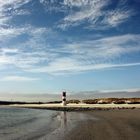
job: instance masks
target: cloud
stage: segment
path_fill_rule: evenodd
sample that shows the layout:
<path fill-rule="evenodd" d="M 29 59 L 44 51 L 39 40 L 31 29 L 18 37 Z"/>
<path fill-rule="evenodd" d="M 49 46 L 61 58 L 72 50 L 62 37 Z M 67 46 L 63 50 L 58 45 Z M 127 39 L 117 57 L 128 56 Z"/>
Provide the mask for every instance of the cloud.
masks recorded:
<path fill-rule="evenodd" d="M 2 78 L 1 79 L 0 81 L 11 81 L 18 82 L 22 82 L 27 81 L 25 82 L 30 81 L 35 81 L 40 79 L 28 77 L 20 76 L 7 76 Z"/>
<path fill-rule="evenodd" d="M 129 89 L 125 89 L 115 90 L 101 90 L 100 92 L 104 93 L 115 92 L 139 92 L 140 90 L 140 88 L 133 88 Z"/>
<path fill-rule="evenodd" d="M 1 49 L 0 54 L 1 54 L 0 59 L 0 65 L 1 67 L 7 65 L 13 65 L 15 67 L 23 69 L 31 67 L 34 67 L 34 65 L 37 66 L 37 64 L 41 63 L 43 61 L 48 59 L 46 58 L 45 58 L 47 54 L 48 53 L 40 52 L 41 51 L 37 52 L 25 52 L 21 50 L 17 49 Z"/>
<path fill-rule="evenodd" d="M 9 19 L 10 21 L 13 15 L 18 15 L 27 14 L 28 11 L 22 10 L 23 9 L 18 10 L 18 8 L 19 8 L 25 4 L 30 2 L 28 1 L 32 1 L 30 0 L 7 0 L 3 1 L 5 0 L 0 0 L 0 26 L 7 25 L 7 21 L 8 23 Z"/>
<path fill-rule="evenodd" d="M 2 41 L 6 40 L 7 42 L 7 40 L 15 37 L 19 35 L 20 35 L 26 31 L 25 28 L 5 28 L 7 29 L 0 27 L 0 41 Z"/>
<path fill-rule="evenodd" d="M 140 50 L 139 43 L 140 36 L 139 35 L 128 34 L 124 35 L 109 37 L 104 37 L 100 39 L 92 40 L 83 41 L 71 43 L 72 44 L 65 44 L 67 45 L 58 51 L 62 51 L 66 53 L 80 54 L 84 56 L 88 55 L 88 57 L 93 56 L 95 58 L 102 57 L 107 57 L 109 58 L 114 56 L 115 57 L 124 53 L 126 53 L 138 51 Z M 136 44 L 132 48 L 130 43 Z"/>
<path fill-rule="evenodd" d="M 0 49 L 0 66 L 3 67 L 7 65 L 11 65 L 23 71 L 34 72 L 45 72 L 51 74 L 73 73 L 78 72 L 83 72 L 89 70 L 95 70 L 106 68 L 117 67 L 123 65 L 129 64 L 129 61 L 126 62 L 123 58 L 126 55 L 125 60 L 130 54 L 134 54 L 140 52 L 140 42 L 139 44 L 140 37 L 139 35 L 131 34 L 109 37 L 103 37 L 99 39 L 93 39 L 86 40 L 72 41 L 71 43 L 67 43 L 62 41 L 57 47 L 51 47 L 43 42 L 44 41 L 44 37 L 47 38 L 46 33 L 49 35 L 48 29 L 39 28 L 35 29 L 30 30 L 31 37 L 28 41 L 23 43 L 17 44 L 18 47 L 14 46 L 13 48 L 6 47 Z M 139 63 L 134 63 L 135 65 Z M 133 66 L 133 63 L 130 65 Z M 41 35 L 44 34 L 46 35 Z"/>
<path fill-rule="evenodd" d="M 103 22 L 103 24 L 112 26 L 113 27 L 117 26 L 122 23 L 126 21 L 132 16 L 136 14 L 133 8 L 128 7 L 127 4 L 128 1 L 126 0 L 119 0 L 115 9 L 107 11 L 107 15 L 106 13 L 105 17 L 102 22 Z"/>
<path fill-rule="evenodd" d="M 17 40 L 20 35 L 26 34 L 29 38 L 23 42 L 18 41 L 13 45 L 12 44 L 3 46 L 1 44 L 0 49 L 0 63 L 1 67 L 5 65 L 12 65 L 15 67 L 23 69 L 36 66 L 45 61 L 47 61 L 46 62 L 52 58 L 53 59 L 55 55 L 52 51 L 52 53 L 49 53 L 49 49 L 47 49 L 46 41 L 48 35 L 49 36 L 51 34 L 51 30 L 41 27 L 25 26 L 21 28 L 2 29 L 0 30 L 2 31 L 0 34 L 0 41 L 5 43 L 2 44 L 8 43 L 9 40 L 15 38 L 13 37 L 17 37 Z"/>
<path fill-rule="evenodd" d="M 116 26 L 124 22 L 128 19 L 129 19 L 130 16 L 133 15 L 133 11 L 129 10 L 122 10 L 118 9 L 113 11 L 112 11 L 108 13 L 109 14 L 105 16 L 107 16 L 104 20 L 103 22 L 105 23 L 103 24 L 107 24 L 108 26 L 108 24 L 112 26 Z"/>
<path fill-rule="evenodd" d="M 27 71 L 34 72 L 40 72 L 38 73 L 43 72 L 48 73 L 54 75 L 60 75 L 78 73 L 80 72 L 91 71 L 106 69 L 119 68 L 123 67 L 127 67 L 140 66 L 140 63 L 134 63 L 118 64 L 102 64 L 86 65 L 82 65 L 78 64 L 74 65 L 75 61 L 73 64 L 72 61 L 62 60 L 61 62 L 59 59 L 59 64 L 57 61 L 57 65 L 53 65 L 53 64 L 47 67 L 43 67 L 36 69 L 31 69 Z"/>
<path fill-rule="evenodd" d="M 128 56 L 133 53 L 134 54 L 140 51 L 140 42 L 139 44 L 140 37 L 139 35 L 131 34 L 122 35 L 118 36 L 106 37 L 101 36 L 99 39 L 79 39 L 79 41 L 73 41 L 75 40 L 68 41 L 63 37 L 50 29 L 42 27 L 37 27 L 30 25 L 24 25 L 16 27 L 13 26 L 3 27 L 0 26 L 0 41 L 2 42 L 0 48 L 0 67 L 12 66 L 23 71 L 38 72 L 45 72 L 50 74 L 59 73 L 70 73 L 98 69 L 106 68 L 118 65 L 123 65 L 129 64 L 129 60 L 127 63 L 123 60 L 123 56 Z M 64 0 L 63 2 L 53 1 L 40 0 L 40 3 L 47 5 L 48 4 L 57 6 L 61 5 L 60 9 L 66 10 L 64 17 L 60 23 L 59 21 L 59 25 L 65 28 L 72 26 L 76 26 L 85 22 L 89 23 L 85 26 L 93 28 L 98 26 L 103 25 L 102 27 L 112 26 L 116 26 L 122 23 L 130 17 L 133 12 L 125 6 L 126 2 L 119 1 L 117 6 L 110 10 L 108 10 L 105 8 L 111 4 L 110 0 L 105 1 L 103 0 Z M 4 2 L 0 0 L 0 15 L 3 21 L 7 19 L 5 18 L 10 18 L 14 15 L 7 15 L 7 11 L 9 8 L 13 10 L 18 14 L 24 14 L 24 10 L 20 7 L 32 0 L 10 0 Z M 23 42 L 19 39 L 21 35 L 28 37 Z M 130 65 L 133 66 L 133 63 Z M 58 5 L 55 3 L 59 3 Z"/>
<path fill-rule="evenodd" d="M 128 56 L 133 53 L 134 54 L 140 52 L 139 42 L 140 36 L 138 35 L 127 34 L 127 35 L 116 36 L 112 37 L 108 37 L 100 39 L 76 42 L 68 44 L 63 44 L 63 47 L 56 49 L 57 48 L 52 49 L 52 53 L 53 51 L 59 55 L 55 55 L 54 59 L 49 61 L 45 65 L 47 66 L 41 66 L 33 68 L 26 69 L 27 71 L 34 72 L 44 72 L 52 74 L 60 74 L 64 73 L 65 74 L 91 70 L 96 70 L 108 68 L 126 67 L 131 66 L 139 66 L 139 63 L 130 63 L 127 60 L 127 64 L 123 59 L 122 55 L 123 56 L 127 55 Z M 133 43 L 133 48 L 132 46 Z M 65 54 L 64 56 L 62 55 Z"/>
<path fill-rule="evenodd" d="M 18 51 L 18 49 L 14 48 L 16 49 L 5 48 L 1 48 L 0 51 L 1 52 L 4 54 L 7 53 L 17 53 Z"/>
<path fill-rule="evenodd" d="M 8 28 L 0 27 L 0 41 L 3 42 L 7 42 L 12 39 L 20 36 L 21 35 L 25 35 L 30 36 L 31 39 L 34 38 L 34 40 L 41 37 L 42 35 L 47 33 L 50 32 L 49 29 L 42 27 L 36 27 L 28 25 L 23 25 L 25 26 L 17 27 L 10 27 Z"/>
<path fill-rule="evenodd" d="M 61 1 L 53 0 L 39 0 L 40 4 L 44 5 L 43 6 L 43 9 L 47 12 L 51 11 L 52 14 L 56 12 L 63 12 L 64 16 L 63 16 L 53 24 L 58 26 L 57 27 L 62 29 L 66 29 L 70 27 L 81 25 L 84 25 L 83 29 L 84 28 L 89 29 L 95 29 L 97 30 L 106 29 L 109 27 L 115 27 L 128 20 L 131 16 L 135 14 L 135 10 L 128 7 L 127 8 L 127 4 L 128 0 L 122 1 L 124 0 L 118 0 L 116 6 L 117 7 L 112 8 L 110 6 L 113 2 L 110 0 L 65 0 Z M 26 15 L 31 14 L 29 9 L 24 9 L 24 5 L 29 3 L 34 1 L 30 0 L 10 0 L 6 1 L 0 0 L 0 26 L 6 26 L 10 27 L 9 21 L 11 21 L 14 16 L 18 15 Z M 109 7 L 111 8 L 107 8 L 107 7 Z"/>
<path fill-rule="evenodd" d="M 9 64 L 9 60 L 10 61 L 7 57 L 3 56 L 0 56 L 0 66 L 3 65 Z"/>
<path fill-rule="evenodd" d="M 109 8 L 110 9 L 105 8 L 110 6 L 112 2 L 111 0 L 105 0 L 107 1 L 101 0 L 80 0 L 76 1 L 70 0 L 64 0 L 64 5 L 68 7 L 72 10 L 68 10 L 70 11 L 58 25 L 58 27 L 62 29 L 66 29 L 69 27 L 77 26 L 81 24 L 85 25 L 84 26 L 84 28 L 91 29 L 106 29 L 109 27 L 115 27 L 129 19 L 131 16 L 135 14 L 134 10 L 127 7 L 127 0 L 125 1 L 120 0 L 117 2 L 117 6 L 113 9 Z M 84 24 L 86 21 L 86 25 Z M 76 9 L 78 10 L 75 10 Z"/>
<path fill-rule="evenodd" d="M 65 4 L 67 4 L 69 6 L 76 7 L 80 7 L 78 11 L 70 13 L 70 14 L 63 19 L 63 24 L 59 26 L 62 27 L 64 27 L 62 28 L 69 26 L 79 25 L 81 22 L 86 21 L 93 24 L 97 22 L 98 18 L 100 17 L 102 13 L 101 14 L 101 9 L 106 5 L 108 1 L 98 0 L 93 1 L 89 1 L 85 0 L 85 1 L 76 2 L 72 1 L 68 1 L 66 2 L 65 0 Z"/>

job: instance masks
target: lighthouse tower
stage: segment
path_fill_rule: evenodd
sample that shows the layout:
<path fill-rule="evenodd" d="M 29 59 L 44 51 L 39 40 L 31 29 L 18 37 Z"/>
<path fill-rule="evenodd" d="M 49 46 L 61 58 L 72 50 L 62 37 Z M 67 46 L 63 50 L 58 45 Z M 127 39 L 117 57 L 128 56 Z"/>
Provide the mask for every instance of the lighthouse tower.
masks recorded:
<path fill-rule="evenodd" d="M 66 91 L 63 91 L 62 94 L 62 106 L 66 106 Z"/>

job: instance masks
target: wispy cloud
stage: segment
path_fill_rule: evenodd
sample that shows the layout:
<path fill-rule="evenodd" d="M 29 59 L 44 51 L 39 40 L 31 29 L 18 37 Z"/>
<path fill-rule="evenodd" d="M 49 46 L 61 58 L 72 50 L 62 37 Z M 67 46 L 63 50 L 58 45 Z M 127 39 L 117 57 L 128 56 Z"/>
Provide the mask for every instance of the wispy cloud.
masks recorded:
<path fill-rule="evenodd" d="M 44 29 L 37 29 L 32 33 L 32 37 L 26 42 L 22 44 L 17 48 L 1 48 L 0 51 L 0 63 L 1 67 L 9 64 L 21 69 L 25 71 L 36 72 L 44 72 L 52 74 L 58 73 L 57 74 L 78 72 L 90 70 L 95 70 L 114 67 L 131 66 L 139 65 L 139 63 L 129 63 L 129 60 L 127 63 L 123 61 L 122 55 L 128 55 L 132 53 L 134 54 L 140 52 L 140 42 L 139 44 L 140 36 L 138 35 L 128 34 L 119 36 L 109 37 L 104 37 L 100 39 L 92 40 L 86 40 L 74 41 L 70 43 L 61 42 L 60 46 L 58 47 L 53 48 L 47 47 L 44 48 L 44 43 L 40 41 L 45 38 L 43 38 L 42 34 L 44 31 Z M 26 50 L 31 49 L 30 53 Z M 119 58 L 119 61 L 116 60 L 116 58 Z M 130 46 L 133 45 L 133 47 Z"/>
<path fill-rule="evenodd" d="M 13 37 L 17 37 L 17 38 L 21 35 L 25 34 L 30 37 L 29 38 L 23 42 L 19 42 L 17 41 L 13 46 L 12 44 L 4 46 L 0 46 L 0 63 L 1 67 L 7 65 L 12 65 L 15 67 L 23 69 L 36 66 L 41 64 L 39 63 L 41 63 L 49 61 L 54 58 L 56 54 L 52 52 L 51 54 L 48 48 L 47 49 L 47 44 L 45 44 L 45 40 L 49 34 L 50 34 L 51 30 L 41 27 L 25 26 L 21 28 L 16 28 L 6 29 L 1 33 L 0 37 L 0 41 L 6 43 L 11 39 L 15 38 Z"/>
<path fill-rule="evenodd" d="M 134 53 L 140 52 L 140 35 L 130 34 L 111 36 L 113 37 L 102 36 L 98 39 L 80 39 L 77 41 L 73 40 L 68 42 L 56 33 L 53 34 L 51 29 L 44 27 L 39 27 L 31 25 L 23 25 L 19 26 L 5 26 L 7 27 L 0 26 L 0 40 L 2 45 L 0 47 L 0 66 L 3 67 L 9 65 L 15 67 L 24 71 L 37 72 L 46 72 L 51 74 L 56 73 L 70 73 L 98 69 L 113 67 L 118 67 L 125 66 L 129 64 L 132 66 L 134 65 L 128 61 L 126 63 L 121 56 L 126 55 L 130 55 L 131 53 L 136 54 Z M 58 8 L 66 11 L 61 21 L 57 22 L 59 27 L 64 28 L 76 26 L 85 22 L 87 23 L 85 26 L 92 29 L 94 28 L 98 28 L 98 26 L 105 27 L 113 27 L 118 25 L 126 21 L 133 14 L 133 10 L 129 9 L 126 5 L 127 0 L 125 1 L 119 0 L 113 10 L 105 8 L 113 2 L 110 0 L 70 0 L 65 0 L 61 2 L 56 1 L 52 1 L 40 0 L 40 3 L 44 5 L 53 5 Z M 5 21 L 12 17 L 15 13 L 18 15 L 26 13 L 21 7 L 32 0 L 14 0 L 4 1 L 0 0 L 0 23 L 6 23 Z M 10 40 L 16 38 L 16 42 L 13 46 L 14 41 L 9 45 L 5 44 Z M 21 43 L 19 37 L 24 35 L 28 38 L 23 41 Z M 15 12 L 9 14 L 7 14 L 8 9 Z M 60 38 L 62 39 L 58 42 L 56 40 Z M 136 61 L 134 64 L 135 65 L 139 64 Z M 49 43 L 53 41 L 57 43 Z"/>
<path fill-rule="evenodd" d="M 79 1 L 77 2 L 73 1 L 69 0 L 71 1 L 64 1 L 65 5 L 73 7 L 78 7 L 79 10 L 78 11 L 74 11 L 68 15 L 63 19 L 63 23 L 59 26 L 64 29 L 65 28 L 71 26 L 79 25 L 80 23 L 84 21 L 88 21 L 89 23 L 96 24 L 97 21 L 100 16 L 102 15 L 101 10 L 106 4 L 107 6 L 108 1 L 99 0 L 91 1 L 83 0 L 85 1 Z"/>
<path fill-rule="evenodd" d="M 0 63 L 1 67 L 9 64 L 14 67 L 19 68 L 26 71 L 35 72 L 46 72 L 51 74 L 60 73 L 69 73 L 85 71 L 90 70 L 106 68 L 111 67 L 119 67 L 116 65 L 121 65 L 126 66 L 125 62 L 121 56 L 124 55 L 128 55 L 134 53 L 140 52 L 140 42 L 139 44 L 140 37 L 139 35 L 131 34 L 122 35 L 109 37 L 102 37 L 99 39 L 93 39 L 74 41 L 67 43 L 63 40 L 57 47 L 52 47 L 46 43 L 46 38 L 50 36 L 50 35 L 55 37 L 55 33 L 52 33 L 52 31 L 46 28 L 27 26 L 21 28 L 1 29 L 0 37 L 4 42 L 4 38 L 6 38 L 6 41 L 14 36 L 18 36 L 23 34 L 27 34 L 30 38 L 24 42 L 17 44 L 12 47 L 0 47 Z M 119 62 L 115 59 L 119 57 Z M 133 66 L 133 62 L 132 64 L 131 66 Z"/>
<path fill-rule="evenodd" d="M 119 9 L 112 11 L 107 14 L 109 15 L 106 15 L 106 17 L 103 21 L 104 24 L 112 26 L 116 26 L 124 22 L 128 19 L 129 19 L 130 16 L 133 15 L 133 11 L 129 10 L 122 10 Z"/>
<path fill-rule="evenodd" d="M 56 62 L 53 64 L 52 64 L 49 66 L 34 69 L 30 69 L 26 71 L 32 72 L 36 72 L 39 73 L 43 72 L 44 73 L 48 73 L 52 75 L 64 75 L 77 73 L 82 72 L 90 71 L 110 69 L 114 68 L 129 67 L 140 66 L 140 63 L 134 63 L 118 64 L 99 64 L 87 65 L 82 64 L 82 65 L 77 63 L 77 65 L 75 61 L 74 62 L 65 60 L 62 60 L 62 63 L 61 61 L 57 62 L 57 66 L 56 64 L 55 66 Z"/>
<path fill-rule="evenodd" d="M 100 39 L 94 40 L 75 42 L 72 44 L 64 44 L 62 45 L 63 47 L 56 49 L 55 47 L 50 54 L 51 57 L 51 53 L 56 53 L 56 54 L 53 60 L 48 61 L 48 63 L 44 64 L 47 66 L 41 66 L 28 69 L 28 71 L 33 72 L 44 72 L 52 74 L 58 73 L 57 74 L 78 72 L 90 70 L 96 70 L 100 69 L 109 68 L 135 66 L 139 66 L 139 63 L 129 63 L 123 62 L 123 58 L 120 57 L 123 55 L 128 55 L 132 53 L 136 53 L 140 52 L 139 41 L 140 37 L 139 35 L 135 35 L 127 34 L 127 35 L 108 37 Z M 61 57 L 60 56 L 61 54 L 65 54 L 65 56 Z M 116 58 L 119 58 L 119 61 L 116 61 Z M 130 46 L 133 44 L 133 47 Z"/>
<path fill-rule="evenodd" d="M 20 9 L 19 11 L 18 8 L 19 8 L 30 1 L 32 0 L 4 0 L 6 1 L 0 0 L 0 26 L 7 25 L 7 22 L 11 19 L 13 15 L 19 15 L 24 14 L 26 13 L 27 15 L 27 11 Z"/>
<path fill-rule="evenodd" d="M 86 24 L 84 28 L 93 29 L 106 29 L 109 27 L 114 27 L 124 22 L 128 19 L 133 15 L 136 13 L 132 10 L 134 9 L 130 9 L 126 6 L 127 0 L 125 1 L 119 0 L 117 5 L 115 9 L 106 9 L 106 7 L 110 5 L 112 3 L 111 0 L 105 0 L 107 1 L 101 0 L 80 0 L 76 1 L 70 0 L 64 0 L 64 5 L 70 7 L 71 10 L 70 11 L 64 18 L 60 23 L 62 24 L 58 24 L 58 27 L 65 29 L 69 27 L 76 26 L 80 24 L 84 24 L 86 21 Z M 77 10 L 74 9 L 76 8 Z"/>
<path fill-rule="evenodd" d="M 132 88 L 128 89 L 124 89 L 116 90 L 118 89 L 114 90 L 102 90 L 99 92 L 103 93 L 116 92 L 139 92 L 140 90 L 140 88 Z"/>
<path fill-rule="evenodd" d="M 105 14 L 105 17 L 102 22 L 103 22 L 103 24 L 112 26 L 113 27 L 114 27 L 126 21 L 132 16 L 136 14 L 133 8 L 128 7 L 127 4 L 128 1 L 126 0 L 119 0 L 115 9 L 113 10 L 106 11 L 108 12 Z"/>
<path fill-rule="evenodd" d="M 25 82 L 30 81 L 35 81 L 40 79 L 28 77 L 22 76 L 7 76 L 2 78 L 1 79 L 0 81 L 7 81 L 11 82 L 9 81 L 18 82 L 22 82 L 27 81 Z"/>
<path fill-rule="evenodd" d="M 112 1 L 110 0 L 66 0 L 60 1 L 52 0 L 54 1 L 48 0 L 39 0 L 39 2 L 43 5 L 45 10 L 48 12 L 48 11 L 55 12 L 62 12 L 64 13 L 64 17 L 60 18 L 56 23 L 52 23 L 56 26 L 62 29 L 66 29 L 70 27 L 81 25 L 85 25 L 84 26 L 83 28 L 90 29 L 106 29 L 109 27 L 115 27 L 129 19 L 131 16 L 135 14 L 134 10 L 126 6 L 127 0 L 123 1 L 124 0 L 118 0 L 115 8 L 111 9 L 107 9 L 106 7 L 111 5 Z M 32 14 L 27 10 L 23 8 L 24 5 L 30 2 L 32 2 L 32 0 L 10 0 L 6 1 L 0 0 L 0 26 L 6 26 L 10 27 L 10 25 L 8 22 L 12 20 L 12 18 L 16 15 L 21 15 Z M 8 30 L 12 30 L 11 28 Z"/>
<path fill-rule="evenodd" d="M 0 27 L 0 41 L 3 41 L 1 42 L 6 41 L 7 41 L 7 40 L 15 37 L 19 35 L 20 35 L 25 32 L 25 28 L 6 28 L 6 29 L 2 27 Z"/>
<path fill-rule="evenodd" d="M 8 41 L 8 39 L 14 38 L 20 35 L 25 34 L 35 38 L 36 37 L 37 39 L 38 35 L 40 38 L 42 34 L 49 32 L 50 31 L 46 28 L 40 27 L 36 27 L 28 25 L 24 25 L 23 27 L 10 27 L 8 28 L 0 27 L 0 41 Z"/>

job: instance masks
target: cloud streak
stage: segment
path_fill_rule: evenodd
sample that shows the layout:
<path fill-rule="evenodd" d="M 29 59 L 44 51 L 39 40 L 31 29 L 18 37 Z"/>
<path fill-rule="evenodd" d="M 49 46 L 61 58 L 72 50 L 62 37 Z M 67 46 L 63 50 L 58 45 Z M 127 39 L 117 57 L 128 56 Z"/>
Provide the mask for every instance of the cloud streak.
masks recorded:
<path fill-rule="evenodd" d="M 44 29 L 37 29 L 33 31 L 32 38 L 26 42 L 22 44 L 17 48 L 1 48 L 0 51 L 1 56 L 0 57 L 0 63 L 1 67 L 7 65 L 11 65 L 15 67 L 19 68 L 25 71 L 36 72 L 45 72 L 50 74 L 57 73 L 64 73 L 62 72 L 69 73 L 78 72 L 90 70 L 95 70 L 106 68 L 126 66 L 133 66 L 133 62 L 132 64 L 127 61 L 127 63 L 123 60 L 122 55 L 128 55 L 132 53 L 134 54 L 140 52 L 140 42 L 139 44 L 140 36 L 138 35 L 128 34 L 119 36 L 107 37 L 102 38 L 94 40 L 86 40 L 77 42 L 69 43 L 61 43 L 59 47 L 54 48 L 46 47 L 44 49 L 44 43 L 41 44 L 40 37 L 42 40 L 41 36 L 44 31 Z M 134 63 L 134 66 L 140 64 L 138 63 Z M 31 49 L 30 53 L 26 50 Z M 118 60 L 120 61 L 116 61 L 116 57 Z"/>
<path fill-rule="evenodd" d="M 57 26 L 63 29 L 67 29 L 69 27 L 77 26 L 81 24 L 82 24 L 86 27 L 83 28 L 92 29 L 106 29 L 110 27 L 115 27 L 129 19 L 131 16 L 135 14 L 136 13 L 132 10 L 134 9 L 129 9 L 126 5 L 127 1 L 125 1 L 119 0 L 115 9 L 111 9 L 109 10 L 105 8 L 110 5 L 112 4 L 111 0 L 105 0 L 107 1 L 101 0 L 80 0 L 76 1 L 70 0 L 64 0 L 64 5 L 70 7 L 71 10 L 70 10 L 69 14 L 65 16 L 63 20 L 60 22 L 62 23 Z M 86 21 L 86 25 L 84 24 Z M 77 8 L 77 10 L 74 9 Z"/>
<path fill-rule="evenodd" d="M 19 10 L 17 9 L 23 6 L 25 4 L 30 3 L 28 2 L 32 0 L 5 0 L 7 1 L 0 0 L 0 26 L 5 26 L 5 25 L 9 26 L 7 23 L 14 15 L 18 15 L 27 14 L 27 11 Z"/>
<path fill-rule="evenodd" d="M 140 38 L 140 34 L 129 34 L 109 36 L 102 36 L 97 39 L 91 37 L 90 39 L 83 39 L 68 41 L 66 40 L 51 28 L 34 26 L 29 24 L 30 25 L 14 26 L 10 26 L 4 21 L 9 20 L 14 16 L 14 12 L 7 13 L 9 9 L 14 10 L 17 15 L 25 14 L 27 12 L 20 7 L 32 1 L 30 0 L 10 0 L 8 1 L 0 1 L 0 18 L 1 16 L 0 22 L 1 24 L 6 23 L 7 27 L 0 26 L 0 41 L 2 45 L 0 47 L 0 66 L 3 67 L 10 65 L 23 71 L 38 72 L 45 72 L 51 74 L 82 72 L 90 70 L 94 70 L 107 68 L 116 67 L 139 66 L 139 62 L 130 63 L 129 60 L 124 60 L 123 56 L 127 57 L 132 54 L 140 53 L 140 44 L 139 42 Z M 57 6 L 53 9 L 58 10 L 63 11 L 64 15 L 61 20 L 55 23 L 60 27 L 64 29 L 69 27 L 81 25 L 85 22 L 88 23 L 83 27 L 94 29 L 100 27 L 115 27 L 126 21 L 128 19 L 135 13 L 125 5 L 127 1 L 118 1 L 114 9 L 106 9 L 106 7 L 112 4 L 111 0 L 76 0 L 64 0 L 63 2 L 53 1 L 40 0 L 40 3 L 46 6 L 46 5 Z M 21 36 L 28 36 L 23 42 L 19 41 Z M 16 39 L 16 43 L 12 40 Z M 58 7 L 59 4 L 62 7 Z M 10 41 L 12 42 L 9 46 Z"/>
<path fill-rule="evenodd" d="M 36 69 L 30 69 L 26 71 L 38 73 L 42 72 L 44 73 L 48 73 L 52 75 L 59 75 L 72 74 L 76 73 L 89 71 L 102 70 L 115 68 L 128 67 L 140 66 L 140 63 L 134 63 L 118 64 L 103 64 L 105 63 L 101 64 L 87 65 L 83 65 L 75 64 L 77 63 L 70 61 L 65 60 L 57 62 L 57 65 L 53 65 L 53 64 L 47 67 L 43 67 Z"/>
<path fill-rule="evenodd" d="M 7 76 L 2 78 L 1 78 L 0 82 L 1 81 L 11 82 L 9 81 L 17 82 L 22 82 L 33 81 L 40 80 L 36 78 L 27 77 L 23 76 Z"/>

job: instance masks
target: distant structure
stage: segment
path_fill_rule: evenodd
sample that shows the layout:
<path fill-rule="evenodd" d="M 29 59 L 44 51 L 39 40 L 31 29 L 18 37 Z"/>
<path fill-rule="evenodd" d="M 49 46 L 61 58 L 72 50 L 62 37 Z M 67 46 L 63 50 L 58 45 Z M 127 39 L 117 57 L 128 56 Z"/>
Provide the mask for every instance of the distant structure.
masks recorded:
<path fill-rule="evenodd" d="M 66 91 L 63 91 L 62 94 L 62 106 L 66 106 Z"/>

